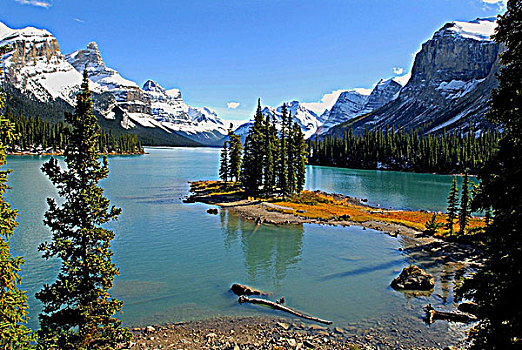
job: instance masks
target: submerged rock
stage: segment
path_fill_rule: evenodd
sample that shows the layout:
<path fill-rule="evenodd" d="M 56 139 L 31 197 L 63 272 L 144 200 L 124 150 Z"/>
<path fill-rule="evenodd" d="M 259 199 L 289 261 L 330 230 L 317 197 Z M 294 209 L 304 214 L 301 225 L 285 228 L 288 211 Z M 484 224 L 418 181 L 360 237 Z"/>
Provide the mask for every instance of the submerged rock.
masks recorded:
<path fill-rule="evenodd" d="M 395 289 L 404 290 L 431 290 L 434 286 L 434 280 L 433 276 L 427 273 L 420 268 L 414 265 L 409 266 L 404 268 L 399 276 L 394 279 L 391 283 L 391 287 Z"/>

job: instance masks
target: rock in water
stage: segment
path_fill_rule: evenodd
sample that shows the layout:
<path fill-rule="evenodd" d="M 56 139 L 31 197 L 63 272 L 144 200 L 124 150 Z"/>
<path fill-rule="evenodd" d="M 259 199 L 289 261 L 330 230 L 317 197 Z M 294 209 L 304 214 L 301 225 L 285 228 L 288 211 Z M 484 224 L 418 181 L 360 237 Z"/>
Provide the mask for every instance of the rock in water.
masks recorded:
<path fill-rule="evenodd" d="M 211 208 L 207 210 L 207 213 L 214 215 L 217 215 L 218 213 L 218 209 L 214 208 Z"/>
<path fill-rule="evenodd" d="M 234 283 L 231 287 L 232 292 L 239 296 L 244 295 L 250 296 L 255 295 L 268 295 L 269 293 L 264 292 L 242 284 Z"/>
<path fill-rule="evenodd" d="M 404 290 L 431 290 L 434 286 L 434 280 L 433 276 L 427 273 L 420 268 L 414 265 L 410 265 L 402 270 L 401 274 L 397 277 L 391 282 L 391 287 L 395 289 Z"/>

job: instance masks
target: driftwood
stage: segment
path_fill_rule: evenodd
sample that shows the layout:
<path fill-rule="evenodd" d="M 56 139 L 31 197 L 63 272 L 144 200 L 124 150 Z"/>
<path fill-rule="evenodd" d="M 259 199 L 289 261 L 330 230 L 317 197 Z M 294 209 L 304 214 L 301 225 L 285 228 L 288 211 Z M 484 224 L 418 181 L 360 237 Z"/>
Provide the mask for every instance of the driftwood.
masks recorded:
<path fill-rule="evenodd" d="M 424 307 L 424 311 L 426 312 L 426 316 L 425 320 L 428 324 L 432 324 L 437 320 L 443 320 L 455 322 L 468 323 L 476 321 L 478 319 L 474 315 L 462 313 L 449 312 L 439 311 L 436 310 L 429 304 Z"/>
<path fill-rule="evenodd" d="M 246 295 L 250 296 L 253 295 L 258 295 L 262 296 L 263 295 L 267 296 L 271 294 L 272 293 L 262 291 L 248 286 L 236 283 L 231 286 L 231 288 L 232 292 L 239 296 Z"/>
<path fill-rule="evenodd" d="M 239 303 L 242 303 L 249 302 L 247 303 L 266 305 L 278 310 L 284 311 L 299 317 L 313 321 L 325 324 L 332 324 L 332 321 L 325 320 L 304 314 L 298 311 L 291 308 L 278 303 L 273 302 L 269 300 L 257 298 L 249 298 L 244 296 L 240 296 L 238 300 Z"/>

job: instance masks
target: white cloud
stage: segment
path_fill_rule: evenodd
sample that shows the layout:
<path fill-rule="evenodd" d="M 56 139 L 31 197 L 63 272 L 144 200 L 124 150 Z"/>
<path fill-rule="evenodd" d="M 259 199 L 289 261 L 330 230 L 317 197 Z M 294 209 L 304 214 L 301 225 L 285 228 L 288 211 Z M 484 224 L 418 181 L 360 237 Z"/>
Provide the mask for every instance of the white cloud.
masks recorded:
<path fill-rule="evenodd" d="M 84 24 L 85 22 L 86 21 L 79 18 L 74 18 L 73 20 L 79 23 Z"/>
<path fill-rule="evenodd" d="M 235 109 L 239 107 L 240 105 L 240 103 L 238 102 L 228 102 L 227 104 L 227 108 L 230 109 Z"/>
<path fill-rule="evenodd" d="M 51 3 L 41 0 L 14 0 L 17 2 L 24 5 L 29 5 L 39 7 L 47 8 L 51 7 Z"/>
<path fill-rule="evenodd" d="M 311 110 L 316 114 L 321 115 L 326 109 L 330 110 L 333 106 L 341 93 L 347 91 L 339 89 L 323 95 L 323 96 L 319 102 L 302 103 L 305 107 Z"/>
<path fill-rule="evenodd" d="M 486 4 L 491 5 L 498 5 L 498 10 L 501 11 L 505 10 L 507 7 L 507 1 L 509 0 L 481 0 L 486 6 Z"/>
<path fill-rule="evenodd" d="M 393 73 L 398 75 L 402 74 L 404 70 L 403 69 L 402 67 L 393 67 Z"/>

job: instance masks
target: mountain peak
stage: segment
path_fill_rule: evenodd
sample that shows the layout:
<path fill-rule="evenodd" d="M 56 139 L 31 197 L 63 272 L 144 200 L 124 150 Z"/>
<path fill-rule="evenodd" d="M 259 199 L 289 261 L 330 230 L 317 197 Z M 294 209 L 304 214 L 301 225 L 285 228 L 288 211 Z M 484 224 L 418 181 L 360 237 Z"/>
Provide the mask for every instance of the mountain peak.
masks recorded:
<path fill-rule="evenodd" d="M 96 42 L 90 42 L 85 49 L 77 50 L 70 54 L 66 55 L 67 61 L 74 66 L 77 70 L 81 71 L 85 67 L 104 67 L 105 65 L 102 59 L 98 46 Z"/>
<path fill-rule="evenodd" d="M 5 23 L 0 22 L 0 38 L 2 38 L 10 34 L 15 30 L 11 28 L 4 24 Z"/>
<path fill-rule="evenodd" d="M 159 84 L 154 81 L 149 79 L 149 80 L 146 81 L 143 86 L 143 90 L 151 92 L 156 92 L 164 94 L 166 93 L 165 89 L 159 85 Z"/>

